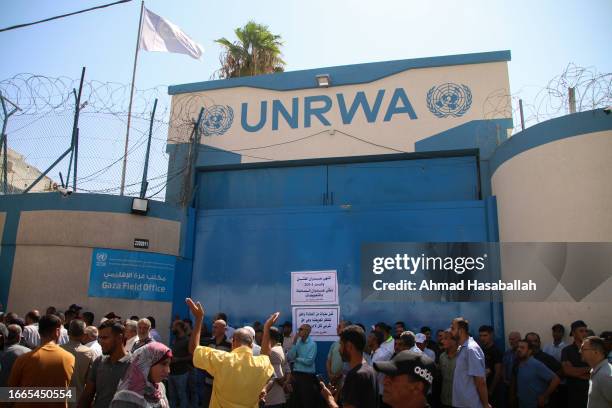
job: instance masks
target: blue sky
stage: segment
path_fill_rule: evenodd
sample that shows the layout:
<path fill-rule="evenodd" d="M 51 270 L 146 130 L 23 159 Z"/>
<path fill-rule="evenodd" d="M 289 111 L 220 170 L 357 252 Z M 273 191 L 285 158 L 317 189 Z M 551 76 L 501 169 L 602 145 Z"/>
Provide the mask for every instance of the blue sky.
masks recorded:
<path fill-rule="evenodd" d="M 146 7 L 177 25 L 206 49 L 200 61 L 178 54 L 140 52 L 136 85 L 140 89 L 208 80 L 219 66 L 220 47 L 213 40 L 224 36 L 233 40 L 233 30 L 251 20 L 265 24 L 284 39 L 283 57 L 289 70 L 294 70 L 359 63 L 510 49 L 513 58 L 509 65 L 511 93 L 532 103 L 537 93 L 554 77 L 563 72 L 570 62 L 583 67 L 593 67 L 601 73 L 612 73 L 612 54 L 609 43 L 612 33 L 612 0 L 572 1 L 419 1 L 361 0 L 255 1 L 147 0 Z M 87 66 L 87 80 L 130 84 L 140 7 L 140 0 L 127 3 L 38 25 L 0 33 L 0 81 L 21 73 L 30 73 L 53 77 L 79 78 L 82 66 Z M 91 174 L 89 189 L 116 188 L 121 164 L 114 164 L 123 154 L 125 118 L 110 117 L 86 111 L 81 118 L 82 135 L 86 138 L 80 152 L 80 176 Z M 31 116 L 11 119 L 9 130 L 9 146 L 25 155 L 27 161 L 40 169 L 46 168 L 68 145 L 72 121 L 71 112 L 34 123 Z M 1 0 L 0 5 L 0 28 L 113 2 L 109 0 L 84 1 L 54 0 Z M 128 165 L 128 180 L 137 191 L 142 170 L 147 123 L 141 120 L 134 125 L 141 130 L 129 142 L 134 150 Z M 165 153 L 165 128 L 159 126 L 154 137 L 150 175 L 157 178 L 152 188 L 163 188 L 168 157 Z M 98 174 L 100 166 L 113 166 L 110 170 Z M 59 180 L 59 168 L 50 174 L 54 180 Z M 64 162 L 61 167 L 65 175 L 67 166 Z"/>
<path fill-rule="evenodd" d="M 285 41 L 284 56 L 290 70 L 379 61 L 508 49 L 512 51 L 512 60 L 509 65 L 512 91 L 516 92 L 526 86 L 543 86 L 571 62 L 581 66 L 594 66 L 601 72 L 612 72 L 612 55 L 609 44 L 612 33 L 612 0 L 576 1 L 375 1 L 316 0 L 302 1 L 254 1 L 148 0 L 145 6 L 178 25 L 206 49 L 200 62 L 183 55 L 142 52 L 140 58 L 136 84 L 140 89 L 162 84 L 176 84 L 207 80 L 218 67 L 219 48 L 212 40 L 224 36 L 233 39 L 233 29 L 251 19 L 268 25 L 273 32 L 281 34 Z M 87 66 L 89 79 L 130 83 L 140 1 L 128 3 L 31 27 L 0 33 L 1 64 L 0 78 L 4 79 L 17 73 L 29 72 L 51 76 L 79 76 L 81 66 Z M 106 1 L 28 0 L 3 0 L 0 7 L 0 26 L 4 27 L 110 2 Z"/>

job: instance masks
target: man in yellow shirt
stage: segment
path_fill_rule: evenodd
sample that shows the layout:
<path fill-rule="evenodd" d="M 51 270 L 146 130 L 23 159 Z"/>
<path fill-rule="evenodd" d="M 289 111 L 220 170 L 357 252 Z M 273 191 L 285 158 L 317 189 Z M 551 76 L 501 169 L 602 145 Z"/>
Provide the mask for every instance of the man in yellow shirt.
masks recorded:
<path fill-rule="evenodd" d="M 247 329 L 237 329 L 233 335 L 231 353 L 199 345 L 204 311 L 200 303 L 195 303 L 188 297 L 185 301 L 194 317 L 194 327 L 190 339 L 189 350 L 193 355 L 193 363 L 195 367 L 205 370 L 214 377 L 212 395 L 209 408 L 257 408 L 261 393 L 275 372 L 269 358 L 270 351 L 269 328 L 278 320 L 279 312 L 275 313 L 265 322 L 260 356 L 253 356 L 252 351 L 253 338 Z"/>

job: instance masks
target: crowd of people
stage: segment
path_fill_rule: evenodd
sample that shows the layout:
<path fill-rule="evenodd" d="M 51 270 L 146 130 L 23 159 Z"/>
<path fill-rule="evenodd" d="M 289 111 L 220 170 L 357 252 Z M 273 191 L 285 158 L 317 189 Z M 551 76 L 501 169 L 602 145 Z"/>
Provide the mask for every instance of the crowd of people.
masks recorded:
<path fill-rule="evenodd" d="M 317 343 L 311 336 L 311 327 L 303 323 L 294 334 L 290 321 L 278 326 L 279 313 L 272 314 L 265 322 L 239 328 L 231 327 L 224 312 L 214 315 L 210 330 L 204 323 L 204 311 L 200 303 L 186 299 L 193 320 L 176 316 L 171 326 L 171 341 L 165 345 L 155 327 L 154 317 L 124 319 L 112 312 L 104 316 L 96 326 L 94 314 L 73 303 L 63 313 L 50 306 L 44 315 L 33 309 L 22 318 L 11 312 L 0 315 L 0 387 L 74 387 L 77 396 L 69 405 L 77 407 L 246 407 L 297 408 L 340 407 L 353 408 L 453 407 L 462 408 L 493 407 L 612 408 L 612 331 L 595 336 L 584 321 L 574 321 L 570 327 L 571 342 L 566 343 L 565 328 L 560 323 L 552 326 L 553 342 L 542 347 L 539 334 L 511 332 L 508 337 L 509 348 L 504 351 L 497 347 L 493 326 L 480 326 L 476 332 L 465 318 L 457 317 L 434 335 L 428 326 L 411 332 L 403 321 L 390 325 L 381 321 L 368 328 L 360 323 L 341 321 L 337 328 L 338 340 L 332 344 L 326 357 L 326 373 L 317 373 Z"/>

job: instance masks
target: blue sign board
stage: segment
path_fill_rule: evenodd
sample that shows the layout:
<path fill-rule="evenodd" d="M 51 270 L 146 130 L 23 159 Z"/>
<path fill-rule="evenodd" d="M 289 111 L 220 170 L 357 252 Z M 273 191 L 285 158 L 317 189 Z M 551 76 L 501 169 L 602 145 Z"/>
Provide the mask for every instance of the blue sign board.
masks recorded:
<path fill-rule="evenodd" d="M 92 297 L 107 297 L 172 302 L 172 297 L 176 260 L 175 256 L 153 253 L 108 249 L 93 249 L 90 277 L 90 281 L 88 295 Z"/>

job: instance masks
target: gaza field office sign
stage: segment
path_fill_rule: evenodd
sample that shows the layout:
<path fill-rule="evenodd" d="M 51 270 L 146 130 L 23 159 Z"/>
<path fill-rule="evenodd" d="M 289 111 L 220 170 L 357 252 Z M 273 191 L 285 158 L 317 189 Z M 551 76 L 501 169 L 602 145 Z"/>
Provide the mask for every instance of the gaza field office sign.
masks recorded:
<path fill-rule="evenodd" d="M 172 95 L 172 110 L 169 143 L 187 143 L 191 134 L 190 125 L 204 107 L 200 125 L 201 143 L 216 149 L 241 154 L 243 162 L 406 152 L 414 152 L 416 142 L 474 121 L 485 121 L 511 118 L 507 65 L 510 55 L 508 51 L 366 64 L 215 81 L 169 87 Z M 327 76 L 331 86 L 318 87 L 316 77 L 322 74 Z"/>

